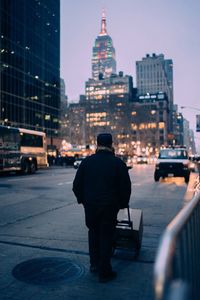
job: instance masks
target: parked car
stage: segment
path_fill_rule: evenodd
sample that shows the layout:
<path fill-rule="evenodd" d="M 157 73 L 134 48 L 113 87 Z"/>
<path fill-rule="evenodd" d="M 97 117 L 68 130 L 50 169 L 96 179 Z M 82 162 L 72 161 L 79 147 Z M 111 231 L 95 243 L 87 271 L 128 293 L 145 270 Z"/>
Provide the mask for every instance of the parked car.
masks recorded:
<path fill-rule="evenodd" d="M 73 164 L 75 169 L 79 169 L 78 168 L 83 160 L 84 159 L 86 158 L 84 157 L 80 157 L 76 159 L 74 163 L 75 164 Z"/>
<path fill-rule="evenodd" d="M 128 169 L 131 169 L 132 167 L 132 162 L 131 158 L 126 155 L 117 154 L 116 156 L 120 158 L 127 166 Z"/>

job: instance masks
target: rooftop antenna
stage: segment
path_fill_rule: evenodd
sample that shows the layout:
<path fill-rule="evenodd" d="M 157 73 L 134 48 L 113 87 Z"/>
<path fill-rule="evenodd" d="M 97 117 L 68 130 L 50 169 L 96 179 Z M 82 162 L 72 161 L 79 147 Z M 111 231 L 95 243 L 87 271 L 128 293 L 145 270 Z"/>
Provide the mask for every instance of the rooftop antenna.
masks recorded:
<path fill-rule="evenodd" d="M 106 23 L 106 19 L 105 10 L 104 8 L 102 12 L 101 25 L 101 30 L 100 35 L 107 35 Z"/>

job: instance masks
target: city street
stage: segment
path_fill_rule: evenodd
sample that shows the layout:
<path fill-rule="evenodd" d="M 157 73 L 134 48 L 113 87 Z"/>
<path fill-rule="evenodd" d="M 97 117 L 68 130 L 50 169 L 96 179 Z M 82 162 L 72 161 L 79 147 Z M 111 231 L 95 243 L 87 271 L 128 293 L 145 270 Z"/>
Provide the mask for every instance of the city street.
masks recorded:
<path fill-rule="evenodd" d="M 17 175 L 1 175 L 0 180 L 0 266 L 0 291 L 1 299 L 35 299 L 51 300 L 62 299 L 122 299 L 153 300 L 153 266 L 159 239 L 164 229 L 184 204 L 191 197 L 190 182 L 187 186 L 182 178 L 167 178 L 155 183 L 153 177 L 154 165 L 135 165 L 130 171 L 132 183 L 132 191 L 130 207 L 142 209 L 144 228 L 141 252 L 137 259 L 133 259 L 130 253 L 116 254 L 113 258 L 113 269 L 119 273 L 115 281 L 105 284 L 99 283 L 97 277 L 89 272 L 89 261 L 87 241 L 87 232 L 84 222 L 84 215 L 82 206 L 78 205 L 72 191 L 72 183 L 76 170 L 72 168 L 60 167 L 54 167 L 44 170 L 39 170 L 36 174 L 27 176 Z M 16 279 L 12 272 L 15 267 L 19 264 L 36 258 L 41 259 L 49 258 L 62 259 L 74 264 L 77 272 L 70 277 L 66 270 L 66 278 L 50 283 L 47 279 L 46 283 L 26 282 Z M 196 175 L 192 174 L 191 179 Z M 37 280 L 37 272 L 35 275 Z"/>

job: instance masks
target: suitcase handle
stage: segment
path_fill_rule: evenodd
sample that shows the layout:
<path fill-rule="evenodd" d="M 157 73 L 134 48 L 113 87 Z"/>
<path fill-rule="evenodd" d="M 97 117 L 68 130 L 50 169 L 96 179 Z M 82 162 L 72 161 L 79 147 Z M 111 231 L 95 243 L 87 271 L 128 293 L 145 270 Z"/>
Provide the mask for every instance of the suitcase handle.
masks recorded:
<path fill-rule="evenodd" d="M 128 216 L 128 220 L 131 224 L 132 223 L 131 220 L 130 216 L 130 212 L 129 205 L 127 206 Z"/>
<path fill-rule="evenodd" d="M 127 207 L 128 213 L 128 220 L 131 225 L 131 229 L 133 229 L 133 222 L 131 220 L 130 215 L 130 211 L 129 206 Z"/>
<path fill-rule="evenodd" d="M 131 228 L 132 230 L 133 228 L 133 222 L 131 220 L 130 213 L 129 204 L 127 207 L 127 212 L 128 220 L 125 220 L 117 221 L 117 223 L 120 227 L 120 225 L 123 226 L 123 224 L 129 225 Z"/>

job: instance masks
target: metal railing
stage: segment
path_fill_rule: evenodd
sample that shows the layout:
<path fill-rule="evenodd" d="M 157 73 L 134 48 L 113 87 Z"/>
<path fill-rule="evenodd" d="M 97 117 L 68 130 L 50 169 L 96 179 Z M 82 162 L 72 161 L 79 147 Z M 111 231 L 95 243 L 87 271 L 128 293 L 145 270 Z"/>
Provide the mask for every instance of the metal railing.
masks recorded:
<path fill-rule="evenodd" d="M 196 194 L 200 189 L 200 171 L 199 174 L 196 179 L 194 186 L 194 193 Z"/>
<path fill-rule="evenodd" d="M 178 214 L 167 227 L 161 239 L 157 254 L 154 270 L 154 284 L 155 300 L 200 300 L 200 191 L 197 191 L 191 201 L 178 213 Z"/>

